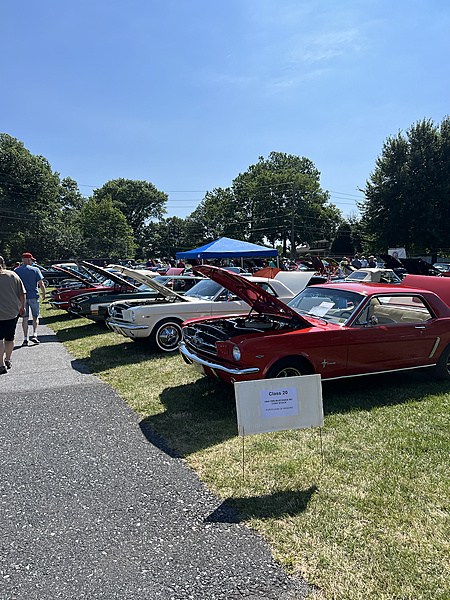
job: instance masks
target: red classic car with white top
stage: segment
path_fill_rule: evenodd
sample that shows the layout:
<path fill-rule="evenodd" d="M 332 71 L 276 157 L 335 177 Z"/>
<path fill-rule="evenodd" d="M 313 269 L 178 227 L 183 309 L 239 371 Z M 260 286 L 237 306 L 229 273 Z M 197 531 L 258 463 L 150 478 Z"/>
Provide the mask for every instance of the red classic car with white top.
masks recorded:
<path fill-rule="evenodd" d="M 235 275 L 211 266 L 204 266 L 194 269 L 219 283 L 243 299 L 252 307 L 247 315 L 225 316 L 188 320 L 183 327 L 183 340 L 180 350 L 185 360 L 202 373 L 229 383 L 258 379 L 295 376 L 307 374 L 320 374 L 323 380 L 428 367 L 433 367 L 438 377 L 450 379 L 450 307 L 442 298 L 450 303 L 450 282 L 446 280 L 447 288 L 442 287 L 441 297 L 429 290 L 401 285 L 366 283 L 343 283 L 315 285 L 306 288 L 285 305 L 250 282 L 235 281 Z M 441 278 L 417 276 L 415 283 L 419 280 L 425 285 Z"/>

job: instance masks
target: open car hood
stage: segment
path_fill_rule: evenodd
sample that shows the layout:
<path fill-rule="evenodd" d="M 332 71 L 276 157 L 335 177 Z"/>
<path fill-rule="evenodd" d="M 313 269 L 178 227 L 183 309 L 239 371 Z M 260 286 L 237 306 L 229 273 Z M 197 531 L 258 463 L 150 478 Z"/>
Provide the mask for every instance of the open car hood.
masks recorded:
<path fill-rule="evenodd" d="M 397 259 L 390 255 L 381 254 L 380 256 L 388 268 L 402 268 L 406 270 L 408 274 L 421 275 L 426 275 L 439 276 L 440 272 L 434 267 L 420 258 L 401 258 Z"/>
<path fill-rule="evenodd" d="M 100 283 L 98 281 L 93 279 L 74 270 L 68 267 L 65 268 L 54 265 L 54 269 L 62 272 L 67 274 L 69 279 L 75 279 L 85 284 L 91 285 Z"/>
<path fill-rule="evenodd" d="M 220 268 L 208 265 L 193 267 L 193 271 L 206 276 L 221 285 L 244 301 L 254 310 L 258 313 L 286 317 L 296 322 L 310 326 L 309 322 L 277 298 L 265 291 L 260 286 L 244 277 Z"/>
<path fill-rule="evenodd" d="M 394 270 L 395 269 L 403 268 L 403 264 L 400 261 L 400 260 L 388 254 L 380 254 L 380 258 L 385 262 L 386 267 Z"/>
<path fill-rule="evenodd" d="M 310 255 L 310 260 L 314 267 L 319 273 L 323 273 L 325 270 L 325 266 L 319 256 L 315 255 Z"/>
<path fill-rule="evenodd" d="M 440 276 L 440 272 L 430 264 L 419 258 L 414 259 L 410 258 L 402 258 L 401 261 L 403 266 L 405 267 L 409 274 L 422 275 Z"/>
<path fill-rule="evenodd" d="M 142 273 L 142 271 L 137 272 L 137 271 L 124 266 L 116 265 L 113 267 L 118 270 L 123 274 L 156 291 L 165 297 L 175 299 L 178 301 L 182 301 L 186 302 L 187 300 L 181 295 L 155 281 L 154 276 L 149 275 Z M 96 267 L 96 269 L 100 269 L 109 275 L 114 275 L 101 267 Z"/>
<path fill-rule="evenodd" d="M 107 279 L 109 279 L 122 286 L 131 287 L 137 290 L 137 286 L 126 280 L 121 277 L 115 273 L 111 272 L 104 268 L 85 261 L 81 261 L 78 263 L 86 268 L 98 273 L 103 276 Z"/>

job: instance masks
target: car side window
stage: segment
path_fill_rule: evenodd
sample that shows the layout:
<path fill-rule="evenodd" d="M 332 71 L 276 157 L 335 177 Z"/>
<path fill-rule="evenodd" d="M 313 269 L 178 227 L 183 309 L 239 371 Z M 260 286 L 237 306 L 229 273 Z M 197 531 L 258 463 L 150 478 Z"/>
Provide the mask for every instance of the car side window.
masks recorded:
<path fill-rule="evenodd" d="M 224 289 L 216 298 L 215 301 L 227 301 L 227 302 L 240 300 L 238 299 L 240 298 L 228 290 Z"/>
<path fill-rule="evenodd" d="M 371 299 L 370 303 L 359 316 L 355 322 L 355 326 L 369 326 L 399 324 L 412 324 L 425 322 L 433 317 L 428 308 L 420 296 L 403 295 L 401 296 L 381 296 Z"/>

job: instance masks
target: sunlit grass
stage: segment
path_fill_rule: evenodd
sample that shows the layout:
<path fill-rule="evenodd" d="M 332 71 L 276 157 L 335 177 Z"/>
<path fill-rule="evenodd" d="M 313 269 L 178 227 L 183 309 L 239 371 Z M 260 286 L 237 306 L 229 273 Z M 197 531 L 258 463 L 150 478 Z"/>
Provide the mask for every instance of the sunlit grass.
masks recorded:
<path fill-rule="evenodd" d="M 325 426 L 322 431 L 325 464 L 322 470 L 319 430 L 289 431 L 245 437 L 245 443 L 238 437 L 233 389 L 200 376 L 185 364 L 180 356 L 155 354 L 144 344 L 136 344 L 84 319 L 71 320 L 64 312 L 45 310 L 48 323 L 75 357 L 82 359 L 93 373 L 114 387 L 129 405 L 142 416 L 143 424 L 164 437 L 172 448 L 182 455 L 210 489 L 234 506 L 243 521 L 263 534 L 270 544 L 276 557 L 291 574 L 300 573 L 320 590 L 319 597 L 334 599 L 383 600 L 446 600 L 450 599 L 449 544 L 449 462 L 450 434 L 449 411 L 450 396 L 448 384 L 435 381 L 430 372 L 390 375 L 323 384 Z"/>

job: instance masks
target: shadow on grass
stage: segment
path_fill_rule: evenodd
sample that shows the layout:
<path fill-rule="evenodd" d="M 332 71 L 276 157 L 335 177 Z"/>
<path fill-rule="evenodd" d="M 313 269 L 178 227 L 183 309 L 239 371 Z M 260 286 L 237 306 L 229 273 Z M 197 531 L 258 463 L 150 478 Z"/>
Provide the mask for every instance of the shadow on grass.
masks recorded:
<path fill-rule="evenodd" d="M 82 322 L 80 319 L 80 323 L 77 327 L 71 324 L 66 328 L 61 328 L 56 331 L 59 340 L 63 342 L 71 341 L 83 338 L 111 333 L 104 325 L 93 322 Z M 64 321 L 59 318 L 58 322 Z M 45 324 L 49 323 L 47 318 Z"/>
<path fill-rule="evenodd" d="M 208 522 L 235 523 L 237 522 L 246 521 L 252 518 L 260 519 L 277 518 L 284 516 L 295 516 L 305 511 L 312 497 L 317 490 L 317 486 L 313 485 L 308 488 L 309 489 L 296 491 L 290 490 L 282 491 L 267 495 L 237 498 L 235 497 L 227 499 L 212 513 L 204 521 Z"/>
<path fill-rule="evenodd" d="M 160 399 L 165 408 L 164 412 L 148 417 L 141 422 L 142 432 L 149 441 L 171 455 L 186 456 L 236 437 L 237 433 L 237 419 L 233 387 L 204 377 L 193 383 L 174 387 L 168 387 L 162 392 Z M 412 401 L 420 401 L 430 395 L 450 392 L 448 383 L 435 380 L 429 371 L 425 370 L 421 372 L 388 374 L 370 377 L 324 383 L 323 388 L 324 415 L 364 410 L 369 411 L 377 407 L 392 406 Z M 154 432 L 163 437 L 165 442 L 158 442 Z"/>
<path fill-rule="evenodd" d="M 419 401 L 428 396 L 450 392 L 448 382 L 438 380 L 434 377 L 432 369 L 422 369 L 422 370 L 383 374 L 329 382 L 323 381 L 323 402 L 325 415 L 329 414 L 342 413 L 360 410 L 369 411 L 377 407 L 392 406 L 411 401 Z"/>
<path fill-rule="evenodd" d="M 71 322 L 75 319 L 69 315 L 66 311 L 63 312 L 59 310 L 57 314 L 51 314 L 47 313 L 44 317 L 41 317 L 41 323 L 46 324 L 44 325 L 49 325 L 53 323 L 67 322 Z"/>
<path fill-rule="evenodd" d="M 185 456 L 208 447 L 221 443 L 236 436 L 237 432 L 237 425 L 235 404 L 233 387 L 218 383 L 206 378 L 201 378 L 195 382 L 180 386 L 166 388 L 161 394 L 160 399 L 165 408 L 164 412 L 145 418 L 140 424 L 143 434 L 151 443 L 156 445 L 166 452 L 169 446 L 175 448 L 178 455 Z M 157 432 L 167 440 L 163 446 L 156 440 L 153 432 Z"/>
<path fill-rule="evenodd" d="M 85 359 L 93 373 L 99 373 L 113 369 L 120 366 L 137 364 L 148 361 L 151 357 L 157 359 L 158 355 L 154 355 L 149 347 L 137 344 L 131 340 L 116 336 L 118 337 L 118 343 L 111 345 L 100 346 L 92 349 L 89 357 Z"/>

